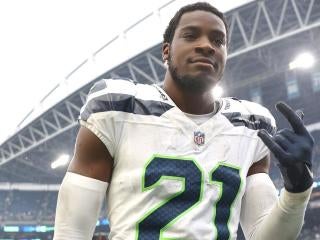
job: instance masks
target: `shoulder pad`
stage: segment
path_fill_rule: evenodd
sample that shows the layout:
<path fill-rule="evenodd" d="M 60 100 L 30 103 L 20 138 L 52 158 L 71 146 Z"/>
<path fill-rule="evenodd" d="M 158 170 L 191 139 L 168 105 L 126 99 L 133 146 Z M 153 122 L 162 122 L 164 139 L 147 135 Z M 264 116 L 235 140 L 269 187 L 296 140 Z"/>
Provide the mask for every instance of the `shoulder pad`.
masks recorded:
<path fill-rule="evenodd" d="M 173 106 L 159 100 L 161 96 L 156 88 L 153 86 L 145 84 L 136 84 L 131 81 L 120 79 L 104 79 L 95 83 L 90 90 L 85 104 L 82 108 L 80 114 L 80 119 L 87 120 L 91 114 L 95 113 L 113 111 L 123 112 L 136 114 L 161 116 L 166 111 L 173 107 Z"/>
<path fill-rule="evenodd" d="M 268 109 L 259 104 L 245 100 L 241 100 L 232 98 L 224 98 L 223 101 L 224 103 L 222 107 L 221 113 L 226 116 L 231 123 L 235 126 L 244 126 L 255 130 L 264 129 L 268 131 L 272 136 L 276 130 L 276 124 L 274 118 Z"/>

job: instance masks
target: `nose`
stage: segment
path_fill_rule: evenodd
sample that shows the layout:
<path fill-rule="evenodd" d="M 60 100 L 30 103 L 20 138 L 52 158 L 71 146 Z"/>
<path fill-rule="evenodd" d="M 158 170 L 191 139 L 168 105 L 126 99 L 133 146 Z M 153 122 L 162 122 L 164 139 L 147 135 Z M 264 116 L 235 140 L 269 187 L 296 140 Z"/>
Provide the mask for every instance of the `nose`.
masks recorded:
<path fill-rule="evenodd" d="M 215 53 L 215 49 L 209 39 L 205 37 L 204 37 L 200 39 L 199 40 L 195 48 L 196 52 L 201 53 L 207 55 L 213 55 Z"/>

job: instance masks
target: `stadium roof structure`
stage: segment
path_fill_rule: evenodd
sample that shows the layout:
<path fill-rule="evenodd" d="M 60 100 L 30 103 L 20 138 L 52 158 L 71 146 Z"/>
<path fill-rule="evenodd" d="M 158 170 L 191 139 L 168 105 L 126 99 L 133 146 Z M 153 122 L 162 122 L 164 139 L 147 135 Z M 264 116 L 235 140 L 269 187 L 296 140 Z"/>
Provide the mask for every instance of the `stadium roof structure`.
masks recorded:
<path fill-rule="evenodd" d="M 241 86 L 258 81 L 278 72 L 285 71 L 289 62 L 298 50 L 309 49 L 319 58 L 320 28 L 320 0 L 258 0 L 227 12 L 227 18 L 230 25 L 230 44 L 228 62 L 223 84 L 229 92 Z M 165 69 L 161 56 L 161 43 L 156 45 L 142 52 L 136 56 L 110 69 L 106 69 L 101 75 L 92 77 L 92 81 L 73 92 L 29 123 L 4 142 L 0 147 L 0 182 L 59 184 L 67 168 L 55 169 L 50 168 L 50 163 L 62 153 L 72 155 L 76 136 L 79 127 L 77 120 L 80 109 L 86 100 L 86 96 L 93 82 L 101 78 L 120 77 L 128 77 L 140 83 L 158 83 L 163 80 Z M 308 127 L 312 130 L 320 130 L 320 122 L 308 122 Z M 105 46 L 111 47 L 114 39 Z M 94 53 L 96 56 L 103 48 Z M 232 81 L 236 79 L 245 79 L 240 81 Z"/>

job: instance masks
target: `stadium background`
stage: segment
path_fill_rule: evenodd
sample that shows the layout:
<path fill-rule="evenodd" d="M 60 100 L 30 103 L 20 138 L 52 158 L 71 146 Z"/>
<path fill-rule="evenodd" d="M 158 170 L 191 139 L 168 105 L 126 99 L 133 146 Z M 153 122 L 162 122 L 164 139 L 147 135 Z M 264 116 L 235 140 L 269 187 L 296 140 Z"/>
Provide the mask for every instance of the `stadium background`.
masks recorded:
<path fill-rule="evenodd" d="M 44 111 L 38 112 L 34 109 L 24 118 L 18 131 L 0 145 L 0 239 L 52 239 L 55 208 L 58 188 L 66 170 L 66 166 L 52 169 L 50 164 L 62 154 L 72 156 L 76 134 L 79 127 L 77 120 L 79 111 L 93 82 L 102 78 L 119 77 L 126 77 L 142 83 L 160 83 L 163 78 L 165 70 L 161 57 L 161 44 L 153 39 L 144 39 L 145 44 L 140 53 L 129 59 L 125 59 L 121 53 L 130 51 L 130 40 L 145 33 L 147 24 L 159 27 L 161 33 L 169 19 L 180 6 L 195 1 L 169 1 L 123 31 L 93 53 L 68 75 L 65 82 L 57 85 L 41 101 L 49 106 Z M 254 1 L 227 12 L 227 16 L 230 27 L 230 46 L 226 72 L 220 86 L 224 91 L 223 96 L 231 96 L 258 102 L 270 109 L 276 118 L 280 128 L 287 126 L 284 120 L 274 109 L 274 104 L 280 100 L 284 100 L 294 108 L 301 108 L 305 114 L 305 122 L 316 141 L 314 164 L 315 183 L 314 190 L 308 208 L 302 233 L 299 239 L 320 239 L 320 224 L 317 218 L 320 214 L 320 113 L 319 109 L 320 91 L 320 0 L 261 0 Z M 298 54 L 305 51 L 311 53 L 315 59 L 314 67 L 306 69 L 290 69 L 289 65 Z M 96 230 L 95 239 L 105 239 L 108 231 L 108 221 L 103 208 Z M 279 172 L 273 162 L 270 174 L 278 189 L 282 188 Z M 111 55 L 113 60 L 112 65 L 105 64 Z M 53 97 L 61 96 L 58 102 L 53 101 Z M 243 239 L 240 232 L 238 239 Z M 303 66 L 308 63 L 304 59 Z"/>

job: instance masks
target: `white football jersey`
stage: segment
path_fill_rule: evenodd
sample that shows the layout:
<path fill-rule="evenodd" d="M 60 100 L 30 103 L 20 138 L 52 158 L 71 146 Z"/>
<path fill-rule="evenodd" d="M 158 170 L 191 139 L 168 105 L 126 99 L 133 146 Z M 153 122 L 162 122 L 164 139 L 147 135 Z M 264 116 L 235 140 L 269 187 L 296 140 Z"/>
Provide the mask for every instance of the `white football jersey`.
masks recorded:
<path fill-rule="evenodd" d="M 107 212 L 110 225 L 110 240 L 148 240 L 169 239 L 208 240 L 217 239 L 221 240 L 236 239 L 241 207 L 241 200 L 245 190 L 247 171 L 253 163 L 260 160 L 268 154 L 268 149 L 257 135 L 257 130 L 263 128 L 271 133 L 275 132 L 275 120 L 267 109 L 255 103 L 231 98 L 220 99 L 220 109 L 216 114 L 202 124 L 198 125 L 183 113 L 160 87 L 153 85 L 136 84 L 126 80 L 117 79 L 99 80 L 91 89 L 86 102 L 80 112 L 80 123 L 92 131 L 106 146 L 114 160 L 114 168 L 107 194 Z"/>

